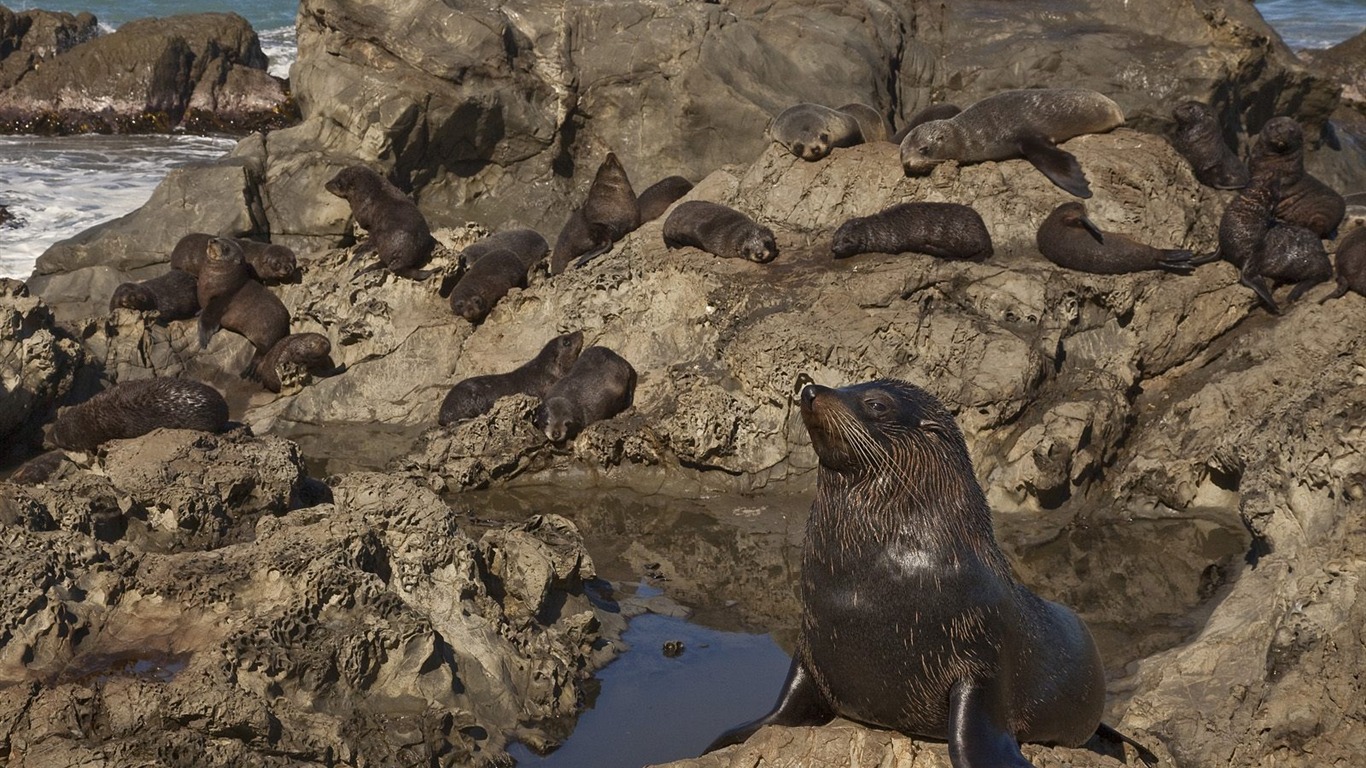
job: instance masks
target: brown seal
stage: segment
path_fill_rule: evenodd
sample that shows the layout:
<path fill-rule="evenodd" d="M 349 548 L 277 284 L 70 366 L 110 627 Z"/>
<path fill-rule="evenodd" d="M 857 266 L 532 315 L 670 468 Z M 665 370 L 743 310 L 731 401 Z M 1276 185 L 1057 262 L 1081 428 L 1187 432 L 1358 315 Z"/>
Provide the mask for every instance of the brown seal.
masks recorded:
<path fill-rule="evenodd" d="M 891 141 L 900 145 L 904 139 L 913 129 L 922 124 L 934 120 L 944 120 L 954 117 L 962 111 L 960 107 L 951 103 L 940 103 L 925 108 L 914 114 L 903 128 L 898 131 L 891 137 Z"/>
<path fill-rule="evenodd" d="M 517 253 L 506 249 L 498 249 L 482 254 L 456 284 L 449 297 L 450 305 L 454 313 L 475 324 L 480 323 L 500 300 L 512 289 L 526 286 L 527 271 L 522 260 Z"/>
<path fill-rule="evenodd" d="M 379 263 L 367 267 L 365 271 L 385 267 L 395 274 L 413 279 L 423 279 L 430 275 L 419 268 L 430 256 L 436 244 L 425 218 L 414 202 L 385 177 L 362 165 L 353 165 L 343 169 L 324 185 L 327 191 L 350 203 L 353 218 L 367 233 L 367 248 L 373 247 L 380 259 Z"/>
<path fill-rule="evenodd" d="M 742 258 L 761 263 L 772 261 L 779 254 L 774 233 L 735 209 L 709 201 L 687 201 L 677 205 L 665 220 L 662 231 L 664 244 L 670 249 L 686 246 L 693 246 L 723 258 Z"/>
<path fill-rule="evenodd" d="M 469 269 L 485 255 L 502 250 L 510 251 L 516 255 L 528 273 L 544 261 L 549 251 L 549 246 L 544 237 L 534 230 L 522 228 L 499 232 L 488 236 L 470 245 L 457 255 L 463 269 Z"/>
<path fill-rule="evenodd" d="M 1020 751 L 1020 741 L 1079 746 L 1099 730 L 1106 684 L 1101 657 L 1085 623 L 1069 608 L 1040 598 L 1017 581 L 994 536 L 991 512 L 954 416 L 933 396 L 907 382 L 885 379 L 838 389 L 809 385 L 801 391 L 801 414 L 819 461 L 816 495 L 808 521 L 801 562 L 801 625 L 787 682 L 772 713 L 719 736 L 710 750 L 743 741 L 762 725 L 817 725 L 838 716 L 915 736 L 948 741 L 951 762 L 958 768 L 1029 766 Z"/>
<path fill-rule="evenodd" d="M 984 260 L 993 254 L 992 240 L 979 214 L 969 206 L 951 203 L 930 203 L 920 202 L 894 205 L 871 216 L 853 218 L 843 223 L 834 234 L 832 248 L 835 259 L 868 252 L 895 254 L 915 252 L 946 259 Z"/>
<path fill-rule="evenodd" d="M 1068 202 L 1060 205 L 1046 218 L 1037 231 L 1036 244 L 1041 254 L 1051 262 L 1068 269 L 1099 274 L 1121 274 L 1149 270 L 1155 270 L 1189 274 L 1194 267 L 1192 251 L 1177 249 L 1160 249 L 1138 242 L 1125 234 L 1101 231 L 1088 217 L 1085 206 L 1079 202 Z"/>
<path fill-rule="evenodd" d="M 1333 277 L 1333 267 L 1321 239 L 1312 231 L 1296 225 L 1276 224 L 1267 231 L 1262 248 L 1256 250 L 1242 270 L 1241 281 L 1251 287 L 1269 311 L 1276 315 L 1281 311 L 1264 282 L 1267 278 L 1275 285 L 1291 283 L 1296 284 L 1286 299 L 1292 303 L 1310 288 Z"/>
<path fill-rule="evenodd" d="M 900 144 L 900 156 L 906 176 L 926 175 L 939 163 L 950 160 L 971 163 L 1023 157 L 1059 187 L 1076 196 L 1086 198 L 1091 196 L 1089 185 L 1075 157 L 1055 145 L 1078 135 L 1108 131 L 1124 123 L 1123 112 L 1114 101 L 1099 93 L 1084 88 L 1007 90 L 982 99 L 951 118 L 926 122 L 909 131 Z"/>
<path fill-rule="evenodd" d="M 610 418 L 631 406 L 637 379 L 636 371 L 627 361 L 606 347 L 594 346 L 583 350 L 567 373 L 550 387 L 534 417 L 535 425 L 544 431 L 551 441 L 558 444 L 573 438 L 584 428 L 597 421 Z"/>
<path fill-rule="evenodd" d="M 891 141 L 893 132 L 886 120 L 877 110 L 870 106 L 859 102 L 853 102 L 837 108 L 837 111 L 850 115 L 858 122 L 861 139 L 863 143 Z"/>
<path fill-rule="evenodd" d="M 220 433 L 227 427 L 228 407 L 222 395 L 212 387 L 196 381 L 170 378 L 154 378 L 120 383 L 80 404 L 59 409 L 56 419 L 45 432 L 46 443 L 62 449 L 88 451 L 109 440 L 138 437 L 158 428 L 189 429 Z"/>
<path fill-rule="evenodd" d="M 1263 126 L 1253 147 L 1249 162 L 1251 172 L 1255 175 L 1266 172 L 1276 174 L 1279 185 L 1279 198 L 1274 213 L 1279 221 L 1307 228 L 1322 238 L 1332 239 L 1346 212 L 1346 202 L 1340 194 L 1304 170 L 1303 131 L 1298 122 L 1288 117 L 1276 117 Z"/>
<path fill-rule="evenodd" d="M 1343 296 L 1349 291 L 1354 291 L 1360 295 L 1366 296 L 1366 226 L 1353 230 L 1342 238 L 1338 243 L 1335 255 L 1337 288 L 1329 295 L 1322 299 L 1320 303 Z"/>
<path fill-rule="evenodd" d="M 308 332 L 287 335 L 274 344 L 261 360 L 257 368 L 257 375 L 264 387 L 273 392 L 281 392 L 283 380 L 297 380 L 301 373 L 322 375 L 333 371 L 337 368 L 330 356 L 331 344 L 327 337 L 317 333 Z"/>
<path fill-rule="evenodd" d="M 784 110 L 773 119 L 768 130 L 770 138 L 797 157 L 810 162 L 821 160 L 837 147 L 849 147 L 870 141 L 888 140 L 890 134 L 881 115 L 871 107 L 858 103 L 848 104 L 836 109 L 813 103 L 799 103 Z"/>
<path fill-rule="evenodd" d="M 580 330 L 552 338 L 534 358 L 510 372 L 470 377 L 459 382 L 447 393 L 440 407 L 438 423 L 444 427 L 488 412 L 500 398 L 516 394 L 525 394 L 543 399 L 552 385 L 567 374 L 579 356 L 584 336 Z"/>
<path fill-rule="evenodd" d="M 1212 109 L 1202 102 L 1191 100 L 1180 103 L 1172 112 L 1175 127 L 1171 135 L 1171 143 L 1177 151 L 1191 166 L 1196 179 L 1203 185 L 1218 189 L 1240 189 L 1250 181 L 1250 175 L 1245 165 L 1228 144 Z"/>
<path fill-rule="evenodd" d="M 1273 169 L 1264 168 L 1254 172 L 1251 180 L 1227 205 L 1221 217 L 1217 250 L 1212 254 L 1194 259 L 1192 263 L 1203 264 L 1220 258 L 1239 268 L 1240 282 L 1255 292 L 1260 302 L 1275 314 L 1279 309 L 1270 291 L 1261 278 L 1263 268 L 1277 269 L 1274 265 L 1285 258 L 1273 255 L 1268 259 L 1266 252 L 1268 234 L 1274 225 L 1279 185 L 1278 175 Z M 1293 256 L 1287 260 L 1294 262 Z"/>
<path fill-rule="evenodd" d="M 241 247 L 234 238 L 214 237 L 208 241 L 197 278 L 197 299 L 201 309 L 199 323 L 199 343 L 201 348 L 206 347 L 212 337 L 221 326 L 223 315 L 230 301 L 240 288 L 251 280 Z"/>
<path fill-rule="evenodd" d="M 640 213 L 640 219 L 642 224 L 662 216 L 672 204 L 692 190 L 694 184 L 682 176 L 668 176 L 650 186 L 638 196 L 637 202 Z"/>
<path fill-rule="evenodd" d="M 255 349 L 252 359 L 242 373 L 243 377 L 254 375 L 262 359 L 278 342 L 289 334 L 290 316 L 288 310 L 277 296 L 256 280 L 248 280 L 229 301 L 221 319 L 221 327 L 239 334 L 251 342 Z"/>
<path fill-rule="evenodd" d="M 584 203 L 572 214 L 559 234 L 552 253 L 550 268 L 551 274 L 559 274 L 573 262 L 580 266 L 610 249 L 611 245 L 639 226 L 641 219 L 636 197 L 626 172 L 614 153 L 609 152 L 598 168 Z"/>
<path fill-rule="evenodd" d="M 55 476 L 60 476 L 60 471 L 71 464 L 63 450 L 52 450 L 43 453 L 21 464 L 10 476 L 7 480 L 10 484 L 25 486 L 39 485 L 46 483 Z"/>
<path fill-rule="evenodd" d="M 298 278 L 298 265 L 295 253 L 289 247 L 242 238 L 233 238 L 242 249 L 245 261 L 253 277 L 264 283 L 295 282 Z M 185 235 L 176 243 L 170 258 L 171 267 L 196 275 L 206 257 L 208 244 L 214 235 L 196 232 Z"/>
<path fill-rule="evenodd" d="M 197 296 L 197 276 L 177 269 L 171 269 L 167 273 L 147 280 L 120 284 L 111 295 L 110 310 L 121 308 L 155 312 L 159 320 L 166 321 L 191 318 L 199 312 L 200 308 Z"/>

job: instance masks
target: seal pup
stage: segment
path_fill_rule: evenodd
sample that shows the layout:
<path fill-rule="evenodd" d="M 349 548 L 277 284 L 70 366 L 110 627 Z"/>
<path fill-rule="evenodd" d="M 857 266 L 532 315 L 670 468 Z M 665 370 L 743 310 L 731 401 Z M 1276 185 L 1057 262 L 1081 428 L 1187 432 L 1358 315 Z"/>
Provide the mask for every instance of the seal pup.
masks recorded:
<path fill-rule="evenodd" d="M 1084 204 L 1075 201 L 1061 204 L 1043 221 L 1036 234 L 1036 244 L 1041 254 L 1051 262 L 1067 269 L 1099 274 L 1120 274 L 1151 270 L 1189 274 L 1194 268 L 1192 251 L 1179 249 L 1160 249 L 1139 242 L 1124 234 L 1103 231 L 1088 218 Z"/>
<path fill-rule="evenodd" d="M 669 249 L 687 246 L 693 246 L 717 256 L 727 258 L 742 258 L 759 263 L 767 263 L 777 257 L 778 249 L 773 232 L 735 209 L 709 201 L 688 201 L 677 205 L 665 220 L 662 230 L 663 243 Z"/>
<path fill-rule="evenodd" d="M 914 114 L 906 124 L 891 137 L 891 141 L 900 145 L 908 133 L 921 124 L 934 120 L 942 120 L 951 118 L 963 111 L 960 107 L 951 103 L 940 103 L 925 108 Z"/>
<path fill-rule="evenodd" d="M 614 153 L 610 151 L 599 166 L 584 202 L 569 218 L 557 239 L 551 258 L 551 274 L 559 274 L 573 262 L 578 267 L 610 249 L 611 245 L 638 227 L 641 222 L 637 199 L 625 170 Z"/>
<path fill-rule="evenodd" d="M 1246 166 L 1225 140 L 1220 126 L 1212 109 L 1201 101 L 1189 100 L 1178 105 L 1171 113 L 1176 125 L 1170 137 L 1172 145 L 1190 165 L 1197 180 L 1203 185 L 1218 189 L 1240 189 L 1250 181 L 1250 175 Z"/>
<path fill-rule="evenodd" d="M 499 249 L 483 254 L 456 284 L 448 299 L 453 312 L 474 324 L 480 323 L 498 302 L 513 288 L 525 286 L 527 273 L 522 260 L 515 252 L 505 249 Z"/>
<path fill-rule="evenodd" d="M 544 237 L 534 230 L 525 228 L 520 228 L 500 232 L 490 235 L 468 246 L 458 254 L 459 264 L 467 270 L 486 255 L 502 250 L 510 251 L 517 256 L 528 274 L 544 261 L 549 252 L 549 246 Z"/>
<path fill-rule="evenodd" d="M 240 245 L 233 238 L 213 237 L 207 243 L 204 258 L 199 269 L 197 279 L 197 300 L 201 308 L 198 329 L 199 348 L 207 347 L 210 340 L 220 327 L 222 318 L 232 297 L 251 280 Z"/>
<path fill-rule="evenodd" d="M 900 157 L 906 176 L 926 175 L 939 163 L 949 160 L 968 163 L 1023 157 L 1059 187 L 1078 197 L 1089 198 L 1091 194 L 1088 181 L 1074 156 L 1055 145 L 1081 134 L 1106 132 L 1124 123 L 1124 116 L 1119 106 L 1105 95 L 1087 89 L 1023 89 L 1004 91 L 980 100 L 951 118 L 926 122 L 908 132 L 900 145 Z"/>
<path fill-rule="evenodd" d="M 891 141 L 893 133 L 889 124 L 877 110 L 866 104 L 858 102 L 853 102 L 837 108 L 836 111 L 852 116 L 858 122 L 860 135 L 862 143 L 883 142 Z"/>
<path fill-rule="evenodd" d="M 288 310 L 277 296 L 262 284 L 250 278 L 228 301 L 220 321 L 221 327 L 239 334 L 251 342 L 255 350 L 251 361 L 241 373 L 243 378 L 254 377 L 261 361 L 279 341 L 289 335 L 290 316 Z"/>
<path fill-rule="evenodd" d="M 1340 298 L 1349 291 L 1354 291 L 1360 295 L 1366 296 L 1366 227 L 1355 229 L 1342 238 L 1337 247 L 1335 255 L 1336 265 L 1336 288 L 1332 293 L 1320 300 L 1320 304 L 1332 299 Z"/>
<path fill-rule="evenodd" d="M 79 404 L 58 409 L 56 420 L 45 430 L 45 441 L 55 447 L 71 450 L 89 451 L 108 440 L 138 437 L 158 428 L 190 429 L 217 433 L 226 430 L 229 412 L 223 396 L 211 386 L 192 380 L 169 378 L 154 378 L 120 383 Z"/>
<path fill-rule="evenodd" d="M 771 140 L 783 146 L 796 157 L 811 162 L 823 159 L 836 147 L 849 147 L 869 141 L 864 134 L 865 129 L 877 135 L 881 123 L 881 139 L 886 140 L 888 132 L 880 115 L 869 106 L 861 104 L 852 104 L 836 109 L 813 103 L 800 103 L 784 109 L 771 121 L 768 131 Z M 872 123 L 864 127 L 865 122 Z"/>
<path fill-rule="evenodd" d="M 1264 169 L 1260 172 L 1254 172 L 1251 180 L 1226 206 L 1220 220 L 1218 246 L 1215 252 L 1192 260 L 1197 265 L 1221 259 L 1239 268 L 1239 282 L 1254 291 L 1261 303 L 1274 313 L 1279 311 L 1273 296 L 1263 281 L 1258 278 L 1268 235 L 1275 221 L 1274 213 L 1279 194 L 1279 177 L 1273 170 Z"/>
<path fill-rule="evenodd" d="M 583 350 L 566 374 L 551 386 L 534 416 L 534 424 L 542 430 L 553 443 L 559 444 L 574 437 L 584 428 L 597 421 L 610 418 L 631 406 L 637 379 L 636 371 L 625 359 L 606 347 L 594 346 Z"/>
<path fill-rule="evenodd" d="M 650 186 L 639 195 L 637 202 L 640 213 L 641 224 L 654 220 L 663 215 L 672 204 L 692 190 L 694 184 L 682 176 L 668 176 Z"/>
<path fill-rule="evenodd" d="M 385 177 L 362 164 L 345 167 L 323 185 L 326 191 L 349 202 L 353 218 L 367 233 L 366 250 L 372 246 L 381 260 L 361 271 L 368 271 L 383 267 L 398 275 L 412 279 L 424 279 L 430 275 L 419 268 L 430 256 L 436 244 L 425 218 L 414 202 Z"/>
<path fill-rule="evenodd" d="M 1272 298 L 1271 290 L 1265 286 L 1265 279 L 1270 279 L 1273 285 L 1292 283 L 1296 284 L 1286 299 L 1292 303 L 1311 287 L 1327 280 L 1333 275 L 1333 267 L 1321 239 L 1312 231 L 1296 225 L 1274 224 L 1267 232 L 1262 247 L 1255 252 L 1242 270 L 1241 281 L 1250 286 L 1270 312 L 1278 315 L 1281 309 Z"/>
<path fill-rule="evenodd" d="M 160 321 L 187 319 L 200 312 L 197 290 L 198 281 L 195 275 L 176 269 L 171 269 L 167 273 L 144 281 L 119 284 L 111 295 L 110 311 L 120 308 L 155 312 Z"/>
<path fill-rule="evenodd" d="M 296 254 L 289 247 L 243 238 L 233 238 L 242 249 L 245 261 L 253 277 L 265 283 L 294 282 L 298 277 L 298 267 Z M 197 232 L 185 235 L 178 241 L 171 254 L 170 261 L 172 267 L 197 275 L 206 255 L 208 242 L 216 236 L 206 233 Z"/>
<path fill-rule="evenodd" d="M 833 236 L 832 251 L 835 258 L 844 258 L 855 254 L 871 252 L 897 254 L 908 252 L 924 253 L 938 258 L 982 261 L 993 254 L 991 238 L 980 215 L 969 206 L 952 203 L 935 203 L 919 202 L 894 205 L 871 216 L 853 218 L 843 223 Z"/>
<path fill-rule="evenodd" d="M 954 768 L 1029 767 L 1018 746 L 1023 741 L 1079 746 L 1099 729 L 1106 687 L 1100 655 L 1084 622 L 1070 608 L 1039 598 L 1013 578 L 1010 565 L 994 538 L 991 513 L 953 415 L 932 395 L 905 381 L 884 379 L 837 389 L 808 384 L 800 394 L 800 411 L 819 461 L 816 496 L 808 520 L 801 565 L 801 625 L 789 674 L 774 710 L 762 718 L 723 733 L 707 751 L 744 741 L 762 725 L 817 725 L 838 716 L 916 736 L 946 740 Z"/>
<path fill-rule="evenodd" d="M 488 412 L 500 398 L 516 394 L 526 394 L 542 399 L 553 384 L 565 376 L 571 369 L 581 352 L 583 339 L 582 330 L 553 337 L 534 358 L 510 372 L 470 377 L 458 382 L 446 395 L 441 405 L 438 418 L 438 425 L 447 426 Z"/>
<path fill-rule="evenodd" d="M 257 374 L 263 386 L 270 391 L 278 393 L 282 388 L 282 381 L 303 372 L 320 376 L 334 371 L 338 368 L 330 356 L 331 342 L 327 337 L 317 333 L 309 332 L 288 335 L 276 342 L 264 356 L 257 367 Z"/>
<path fill-rule="evenodd" d="M 1277 117 L 1270 120 L 1263 126 L 1253 147 L 1249 162 L 1251 172 L 1255 175 L 1264 172 L 1277 173 L 1279 185 L 1279 197 L 1275 207 L 1276 219 L 1286 223 L 1306 227 L 1322 238 L 1331 239 L 1346 213 L 1346 202 L 1340 194 L 1305 170 L 1303 152 L 1303 131 L 1298 122 L 1288 117 Z"/>
<path fill-rule="evenodd" d="M 71 463 L 63 450 L 49 450 L 21 464 L 10 476 L 6 481 L 15 485 L 32 486 L 46 483 Z"/>

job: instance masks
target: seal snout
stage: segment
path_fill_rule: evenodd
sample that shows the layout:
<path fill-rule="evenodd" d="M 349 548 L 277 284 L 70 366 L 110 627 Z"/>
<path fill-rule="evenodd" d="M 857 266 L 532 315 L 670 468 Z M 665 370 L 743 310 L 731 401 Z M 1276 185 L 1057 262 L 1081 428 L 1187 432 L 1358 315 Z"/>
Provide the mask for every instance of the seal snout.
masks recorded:
<path fill-rule="evenodd" d="M 800 399 L 802 407 L 805 411 L 811 409 L 818 394 L 825 391 L 829 391 L 829 388 L 818 385 L 813 383 L 809 383 L 802 388 L 800 394 Z"/>

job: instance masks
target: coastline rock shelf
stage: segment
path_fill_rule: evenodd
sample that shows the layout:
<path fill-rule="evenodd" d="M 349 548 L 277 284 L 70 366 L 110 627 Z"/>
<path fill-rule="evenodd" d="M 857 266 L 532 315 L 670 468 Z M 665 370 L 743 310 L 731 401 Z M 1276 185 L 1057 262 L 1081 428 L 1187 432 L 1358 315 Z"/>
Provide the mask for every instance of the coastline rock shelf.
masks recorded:
<path fill-rule="evenodd" d="M 619 650 L 620 609 L 600 588 L 595 558 L 653 564 L 680 601 L 722 594 L 756 604 L 737 615 L 785 638 L 796 625 L 789 562 L 796 529 L 757 536 L 733 504 L 693 535 L 646 530 L 606 504 L 575 511 L 579 491 L 651 495 L 656 529 L 692 514 L 668 507 L 668 495 L 747 494 L 758 505 L 810 495 L 815 460 L 793 401 L 804 374 L 828 385 L 899 376 L 924 386 L 954 411 L 996 515 L 1003 546 L 1025 584 L 1078 609 L 1111 656 L 1106 720 L 1157 753 L 1161 766 L 1355 765 L 1366 754 L 1366 299 L 1354 293 L 1319 305 L 1329 282 L 1269 316 L 1221 262 L 1187 275 L 1068 272 L 1044 259 L 1034 245 L 1037 226 L 1068 196 L 1023 160 L 940 167 L 907 179 L 890 142 L 839 149 L 806 163 L 764 139 L 764 121 L 796 102 L 867 102 L 898 124 L 930 102 L 964 103 L 1005 88 L 1056 84 L 1096 88 L 1124 106 L 1127 126 L 1062 147 L 1077 158 L 1094 191 L 1087 213 L 1100 226 L 1160 247 L 1210 253 L 1229 192 L 1204 188 L 1162 135 L 1171 106 L 1189 97 L 1210 101 L 1229 124 L 1254 131 L 1276 114 L 1297 118 L 1313 137 L 1339 109 L 1338 86 L 1301 65 L 1247 3 L 1084 1 L 1000 18 L 1000 3 L 520 2 L 466 8 L 434 0 L 303 0 L 293 81 L 302 122 L 242 141 L 221 161 L 173 171 L 141 210 L 52 247 L 26 285 L 0 283 L 0 433 L 16 453 L 35 454 L 41 425 L 58 405 L 84 399 L 103 382 L 187 375 L 224 393 L 237 425 L 223 434 L 160 430 L 92 452 L 44 454 L 39 469 L 0 483 L 0 763 L 46 768 L 79 764 L 506 765 L 509 740 L 552 747 L 592 695 L 591 674 Z M 550 242 L 608 150 L 616 152 L 638 190 L 673 173 L 698 182 L 685 199 L 727 204 L 775 232 L 780 256 L 766 265 L 667 249 L 660 217 L 627 235 L 589 264 L 512 289 L 477 326 L 453 315 L 440 286 L 459 269 L 457 254 L 490 231 L 536 227 Z M 290 331 L 326 336 L 336 370 L 273 394 L 238 376 L 254 350 L 242 336 L 222 331 L 200 350 L 194 323 L 106 307 L 116 284 L 163 272 L 175 241 L 192 230 L 289 244 L 299 254 L 300 280 L 271 287 L 291 316 Z M 537 400 L 506 397 L 483 416 L 435 427 L 441 399 L 458 379 L 512 369 L 558 334 L 583 330 L 585 345 L 607 346 L 637 371 L 634 406 L 557 448 L 531 422 Z M 365 162 L 408 188 L 431 224 L 437 243 L 426 280 L 365 269 L 345 204 L 322 185 L 346 165 Z M 843 221 L 907 201 L 970 203 L 987 226 L 995 254 L 981 263 L 863 253 L 836 261 L 829 251 Z M 945 747 L 841 722 L 814 729 L 763 729 L 747 744 L 673 766 L 838 765 L 949 767 Z M 30 58 L 81 45 L 82 19 L 0 13 L 0 37 Z M 1027 746 L 1039 768 L 1138 765 L 1134 756 Z M 480 489 L 524 492 L 540 514 L 487 528 Z M 1361 191 L 1366 171 L 1350 146 L 1317 150 L 1343 192 Z M 254 68 L 253 36 L 215 59 Z"/>

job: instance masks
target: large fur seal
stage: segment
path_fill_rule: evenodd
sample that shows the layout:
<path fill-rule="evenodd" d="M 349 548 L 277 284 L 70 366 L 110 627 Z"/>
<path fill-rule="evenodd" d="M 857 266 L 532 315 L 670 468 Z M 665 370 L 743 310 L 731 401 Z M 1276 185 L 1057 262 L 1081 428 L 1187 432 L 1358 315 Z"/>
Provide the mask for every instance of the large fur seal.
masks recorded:
<path fill-rule="evenodd" d="M 1123 112 L 1115 102 L 1102 94 L 1084 89 L 1026 89 L 1004 91 L 981 100 L 949 119 L 926 122 L 909 132 L 899 146 L 904 173 L 909 176 L 927 174 L 940 162 L 951 160 L 967 163 L 1023 157 L 1059 187 L 1078 197 L 1091 197 L 1089 185 L 1075 157 L 1055 145 L 1078 135 L 1108 131 L 1124 123 Z"/>
<path fill-rule="evenodd" d="M 1250 175 L 1244 163 L 1228 145 L 1212 109 L 1202 102 L 1191 100 L 1180 103 L 1172 112 L 1175 128 L 1171 135 L 1171 144 L 1189 163 L 1197 180 L 1203 185 L 1218 189 L 1240 189 L 1248 183 Z"/>
<path fill-rule="evenodd" d="M 771 139 L 799 158 L 812 162 L 824 159 L 835 147 L 848 147 L 871 141 L 888 140 L 890 134 L 882 117 L 871 107 L 858 103 L 848 104 L 836 109 L 813 103 L 800 103 L 785 109 L 772 120 L 768 131 Z"/>
<path fill-rule="evenodd" d="M 257 375 L 264 387 L 273 392 L 281 392 L 283 382 L 304 372 L 310 374 L 322 374 L 334 371 L 337 367 L 330 356 L 332 342 L 325 336 L 313 332 L 289 334 L 276 342 L 262 358 L 257 368 Z"/>
<path fill-rule="evenodd" d="M 298 277 L 298 265 L 295 253 L 286 246 L 242 238 L 233 238 L 242 250 L 246 264 L 255 278 L 264 283 L 294 282 Z M 196 275 L 206 257 L 208 244 L 215 236 L 207 233 L 195 232 L 181 238 L 173 249 L 170 259 L 171 267 Z"/>
<path fill-rule="evenodd" d="M 836 258 L 871 252 L 894 254 L 916 252 L 946 259 L 984 260 L 993 254 L 992 240 L 980 215 L 971 207 L 959 204 L 918 202 L 894 205 L 871 216 L 854 218 L 842 223 L 833 236 L 832 252 Z"/>
<path fill-rule="evenodd" d="M 191 318 L 201 310 L 197 296 L 197 276 L 177 269 L 171 269 L 167 273 L 148 280 L 119 284 L 111 296 L 110 310 L 121 308 L 155 312 L 159 320 L 164 321 Z"/>
<path fill-rule="evenodd" d="M 227 427 L 228 407 L 222 395 L 212 387 L 196 381 L 170 378 L 154 378 L 120 383 L 80 404 L 59 409 L 56 419 L 45 432 L 46 442 L 63 449 L 89 451 L 108 440 L 138 437 L 160 427 L 220 432 Z"/>
<path fill-rule="evenodd" d="M 1311 287 L 1327 280 L 1334 274 L 1332 264 L 1320 238 L 1312 231 L 1296 225 L 1275 224 L 1267 231 L 1262 248 L 1256 250 L 1242 270 L 1241 281 L 1251 287 L 1269 311 L 1276 315 L 1281 311 L 1264 282 L 1268 279 L 1275 285 L 1290 283 L 1295 284 L 1286 300 L 1293 302 Z"/>
<path fill-rule="evenodd" d="M 551 386 L 569 372 L 581 353 L 583 338 L 582 330 L 554 337 L 534 358 L 510 372 L 470 377 L 459 382 L 448 392 L 440 407 L 438 423 L 444 426 L 475 417 L 489 411 L 499 398 L 517 394 L 526 394 L 543 399 Z"/>
<path fill-rule="evenodd" d="M 504 248 L 492 251 L 480 256 L 455 286 L 449 297 L 450 305 L 454 313 L 475 324 L 480 323 L 492 309 L 513 287 L 525 287 L 527 271 L 521 258 L 515 253 Z"/>
<path fill-rule="evenodd" d="M 614 416 L 632 405 L 637 378 L 636 370 L 625 359 L 606 347 L 594 346 L 583 351 L 567 373 L 550 387 L 534 417 L 534 422 L 553 443 L 559 444 L 574 437 L 589 424 Z"/>
<path fill-rule="evenodd" d="M 777 257 L 778 249 L 773 232 L 735 209 L 709 201 L 687 201 L 676 206 L 665 220 L 662 230 L 663 243 L 670 249 L 686 246 L 693 246 L 718 256 L 728 258 L 742 258 L 761 263 L 767 263 Z"/>
<path fill-rule="evenodd" d="M 429 274 L 419 268 L 430 256 L 436 244 L 425 218 L 414 202 L 385 177 L 362 165 L 352 165 L 340 171 L 323 186 L 327 191 L 347 201 L 356 222 L 367 231 L 368 247 L 374 247 L 381 261 L 365 270 L 386 267 L 395 274 L 413 279 L 424 279 Z"/>
<path fill-rule="evenodd" d="M 1053 263 L 1068 269 L 1100 274 L 1119 274 L 1150 270 L 1166 271 L 1187 274 L 1194 268 L 1192 251 L 1177 249 L 1160 249 L 1138 242 L 1125 234 L 1101 231 L 1087 216 L 1085 206 L 1078 201 L 1060 204 L 1044 221 L 1036 233 L 1036 243 L 1040 253 Z"/>
<path fill-rule="evenodd" d="M 1337 288 L 1329 295 L 1320 300 L 1321 303 L 1344 296 L 1349 290 L 1354 292 L 1366 297 L 1366 226 L 1352 230 L 1339 241 L 1335 255 Z"/>
<path fill-rule="evenodd" d="M 1279 198 L 1275 208 L 1275 215 L 1279 221 L 1308 228 L 1320 237 L 1331 239 L 1346 213 L 1346 202 L 1340 194 L 1305 170 L 1303 152 L 1303 131 L 1298 122 L 1288 117 L 1276 117 L 1263 126 L 1253 147 L 1249 162 L 1251 172 L 1255 175 L 1261 173 L 1276 173 L 1279 185 Z"/>
<path fill-rule="evenodd" d="M 572 214 L 559 234 L 552 253 L 550 269 L 551 274 L 559 274 L 573 262 L 580 266 L 609 249 L 611 245 L 639 226 L 640 217 L 637 199 L 625 170 L 614 153 L 609 152 L 598 168 L 584 203 Z"/>
<path fill-rule="evenodd" d="M 638 195 L 637 203 L 640 213 L 641 224 L 655 219 L 662 215 L 672 204 L 692 190 L 694 184 L 684 177 L 675 175 L 664 178 L 649 187 Z"/>
<path fill-rule="evenodd" d="M 1106 684 L 1100 656 L 1085 623 L 1071 609 L 1039 598 L 1012 577 L 1011 567 L 994 538 L 991 514 L 963 439 L 951 413 L 933 396 L 907 382 L 885 379 L 838 389 L 809 385 L 801 391 L 801 414 L 819 460 L 816 496 L 807 525 L 801 568 L 802 621 L 790 672 L 773 712 L 720 736 L 708 750 L 743 741 L 762 725 L 815 725 L 839 716 L 917 736 L 946 740 L 954 768 L 1027 767 L 1019 742 L 1081 745 L 1099 728 Z"/>
<path fill-rule="evenodd" d="M 912 130 L 922 124 L 934 120 L 944 120 L 954 117 L 962 111 L 960 107 L 951 103 L 941 103 L 927 107 L 912 115 L 907 123 L 891 137 L 891 141 L 899 145 Z"/>

